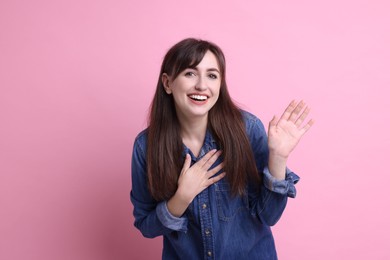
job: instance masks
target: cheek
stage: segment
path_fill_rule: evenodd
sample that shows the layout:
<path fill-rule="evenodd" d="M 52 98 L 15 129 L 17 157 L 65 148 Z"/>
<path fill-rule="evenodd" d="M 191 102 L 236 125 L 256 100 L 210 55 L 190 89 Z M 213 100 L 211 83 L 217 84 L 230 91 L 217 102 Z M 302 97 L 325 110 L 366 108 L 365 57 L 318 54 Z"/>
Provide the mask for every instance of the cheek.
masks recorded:
<path fill-rule="evenodd" d="M 176 92 L 173 92 L 172 95 L 174 102 L 174 103 L 178 104 L 176 103 L 180 103 L 180 94 Z"/>
<path fill-rule="evenodd" d="M 175 83 L 177 84 L 172 85 L 171 89 L 172 91 L 172 95 L 173 93 L 174 97 L 178 97 L 183 91 L 183 86 L 181 84 Z"/>
<path fill-rule="evenodd" d="M 220 84 L 216 84 L 213 88 L 213 90 L 212 90 L 214 95 L 217 96 L 219 96 L 220 90 L 221 89 Z"/>
<path fill-rule="evenodd" d="M 187 96 L 186 96 L 185 92 L 179 89 L 176 89 L 176 91 L 173 91 L 172 94 L 173 99 L 175 104 L 178 105 L 185 104 L 186 101 L 185 100 Z"/>
<path fill-rule="evenodd" d="M 185 93 L 189 88 L 189 82 L 183 81 L 177 81 L 179 82 L 175 82 L 177 83 L 173 85 L 172 89 L 177 95 Z"/>

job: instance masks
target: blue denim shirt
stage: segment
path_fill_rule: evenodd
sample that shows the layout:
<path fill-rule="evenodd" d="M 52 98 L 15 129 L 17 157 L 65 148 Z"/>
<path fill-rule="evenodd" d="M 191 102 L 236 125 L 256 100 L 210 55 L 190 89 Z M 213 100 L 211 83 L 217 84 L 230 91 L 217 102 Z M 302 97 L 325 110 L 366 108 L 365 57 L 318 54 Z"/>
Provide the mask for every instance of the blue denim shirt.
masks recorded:
<path fill-rule="evenodd" d="M 296 193 L 294 185 L 300 178 L 287 168 L 285 180 L 276 180 L 270 173 L 267 167 L 268 157 L 268 149 L 266 132 L 262 123 L 258 118 L 248 112 L 242 111 L 247 133 L 256 161 L 259 173 L 263 175 L 263 182 L 260 189 L 254 189 L 253 185 L 248 183 L 245 196 L 232 196 L 229 185 L 225 178 L 210 186 L 195 197 L 181 218 L 175 217 L 167 209 L 166 201 L 155 201 L 148 192 L 146 170 L 146 159 L 147 131 L 145 130 L 138 135 L 135 140 L 132 159 L 132 181 L 131 200 L 134 206 L 135 225 L 145 237 L 151 238 L 163 235 L 163 259 L 277 259 L 274 241 L 270 227 L 278 221 L 284 211 L 287 201 L 287 197 L 295 197 Z M 186 146 L 183 155 L 190 153 L 193 165 L 209 151 L 219 147 L 210 132 L 206 132 L 205 140 L 197 159 Z M 215 165 L 221 162 L 220 157 Z"/>

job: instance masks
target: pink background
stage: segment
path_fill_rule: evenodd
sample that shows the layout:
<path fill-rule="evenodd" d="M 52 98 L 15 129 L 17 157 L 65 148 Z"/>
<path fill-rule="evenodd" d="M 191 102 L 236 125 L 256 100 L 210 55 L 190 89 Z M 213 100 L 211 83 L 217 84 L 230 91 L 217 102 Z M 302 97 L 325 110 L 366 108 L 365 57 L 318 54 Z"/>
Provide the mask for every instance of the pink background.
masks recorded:
<path fill-rule="evenodd" d="M 146 239 L 133 227 L 132 206 L 129 201 L 131 151 L 135 135 L 145 127 L 148 108 L 155 88 L 160 64 L 167 49 L 181 39 L 191 36 L 215 41 L 224 50 L 228 63 L 228 83 L 232 96 L 244 108 L 256 114 L 267 124 L 274 113 L 280 114 L 291 99 L 303 99 L 310 104 L 316 123 L 290 158 L 289 166 L 302 176 L 296 200 L 291 200 L 280 222 L 273 228 L 280 259 L 390 259 L 390 229 L 388 157 L 390 153 L 389 123 L 390 51 L 390 5 L 388 1 L 334 1 L 204 1 L 186 2 L 178 0 L 162 1 L 54 0 L 1 0 L 0 8 L 0 259 L 78 259 L 82 260 L 131 259 L 159 259 L 161 255 L 161 239 Z"/>

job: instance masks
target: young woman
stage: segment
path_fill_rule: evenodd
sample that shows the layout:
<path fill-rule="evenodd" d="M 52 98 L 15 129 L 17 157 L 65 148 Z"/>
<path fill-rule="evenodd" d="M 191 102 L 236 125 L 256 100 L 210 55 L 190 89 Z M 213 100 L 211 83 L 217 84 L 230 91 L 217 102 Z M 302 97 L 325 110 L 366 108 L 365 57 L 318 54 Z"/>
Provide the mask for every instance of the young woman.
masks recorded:
<path fill-rule="evenodd" d="M 288 197 L 295 197 L 296 191 L 294 185 L 300 178 L 286 167 L 287 158 L 304 134 L 314 122 L 303 123 L 309 112 L 304 102 L 291 102 L 280 118 L 275 116 L 269 123 L 268 138 L 262 123 L 257 117 L 238 108 L 232 101 L 229 95 L 225 79 L 225 58 L 220 48 L 211 42 L 189 38 L 177 43 L 167 53 L 162 64 L 155 94 L 151 106 L 148 128 L 140 133 L 135 140 L 132 161 L 132 183 L 131 200 L 134 206 L 135 225 L 145 237 L 151 238 L 162 235 L 164 239 L 162 259 L 277 259 L 274 242 L 270 227 L 278 221 L 286 205 Z"/>

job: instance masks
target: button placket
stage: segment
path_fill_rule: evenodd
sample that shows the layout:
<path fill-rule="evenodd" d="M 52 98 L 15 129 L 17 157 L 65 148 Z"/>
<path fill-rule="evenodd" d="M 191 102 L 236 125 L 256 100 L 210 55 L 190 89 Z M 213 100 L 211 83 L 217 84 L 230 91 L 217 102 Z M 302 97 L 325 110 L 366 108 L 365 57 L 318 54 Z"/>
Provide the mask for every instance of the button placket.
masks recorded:
<path fill-rule="evenodd" d="M 199 213 L 201 228 L 202 238 L 204 250 L 204 257 L 208 259 L 215 259 L 213 252 L 214 252 L 214 243 L 212 233 L 213 235 L 212 228 L 212 221 L 211 210 L 209 206 L 210 201 L 209 196 L 209 187 L 201 192 L 198 196 L 198 201 Z M 205 143 L 200 152 L 200 156 L 197 158 L 200 158 L 209 151 L 214 148 L 211 142 L 211 135 L 206 135 Z"/>
<path fill-rule="evenodd" d="M 212 228 L 211 209 L 207 206 L 209 201 L 208 190 L 206 189 L 200 193 L 198 197 L 199 199 L 199 206 L 200 216 L 201 228 L 205 257 L 208 259 L 214 259 L 213 250 L 214 248 L 212 232 Z"/>

